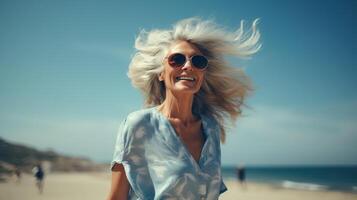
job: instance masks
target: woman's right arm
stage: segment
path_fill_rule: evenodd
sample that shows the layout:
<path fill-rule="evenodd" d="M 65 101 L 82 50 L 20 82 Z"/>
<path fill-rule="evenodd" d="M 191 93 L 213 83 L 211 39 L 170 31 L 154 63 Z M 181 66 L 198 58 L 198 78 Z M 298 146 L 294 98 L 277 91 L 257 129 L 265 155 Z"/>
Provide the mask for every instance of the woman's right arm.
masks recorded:
<path fill-rule="evenodd" d="M 121 164 L 116 163 L 112 168 L 112 173 L 111 190 L 109 196 L 107 200 L 127 200 L 130 187 L 130 185 L 127 179 L 123 165 Z"/>

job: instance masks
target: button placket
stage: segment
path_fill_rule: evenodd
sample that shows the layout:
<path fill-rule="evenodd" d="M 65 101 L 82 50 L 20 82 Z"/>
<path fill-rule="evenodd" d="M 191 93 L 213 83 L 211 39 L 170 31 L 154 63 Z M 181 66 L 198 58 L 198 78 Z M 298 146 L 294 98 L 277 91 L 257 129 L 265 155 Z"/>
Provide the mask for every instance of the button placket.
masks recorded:
<path fill-rule="evenodd" d="M 198 190 L 198 191 L 200 195 L 200 199 L 204 200 L 205 199 L 206 199 L 207 192 L 207 188 L 206 184 L 200 184 Z"/>

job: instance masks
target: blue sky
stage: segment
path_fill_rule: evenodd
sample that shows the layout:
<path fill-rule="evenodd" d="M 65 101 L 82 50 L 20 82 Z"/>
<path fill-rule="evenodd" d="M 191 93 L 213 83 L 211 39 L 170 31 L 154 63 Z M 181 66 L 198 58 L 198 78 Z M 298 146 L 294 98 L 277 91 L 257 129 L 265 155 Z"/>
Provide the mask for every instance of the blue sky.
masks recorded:
<path fill-rule="evenodd" d="M 231 59 L 236 67 L 243 67 L 254 83 L 256 91 L 246 102 L 251 108 L 243 108 L 243 115 L 229 132 L 227 143 L 222 146 L 222 162 L 226 165 L 244 163 L 248 165 L 285 164 L 357 164 L 357 95 L 356 91 L 357 81 L 357 30 L 357 2 L 352 0 L 336 1 L 209 1 L 155 1 L 146 4 L 135 1 L 96 1 L 92 0 L 64 1 L 31 1 L 1 0 L 0 7 L 0 137 L 16 142 L 30 145 L 42 149 L 53 149 L 64 154 L 85 156 L 98 161 L 109 161 L 112 155 L 118 124 L 129 112 L 142 108 L 142 98 L 139 92 L 131 86 L 126 74 L 133 48 L 135 37 L 141 29 L 168 28 L 179 19 L 195 16 L 212 19 L 234 31 L 240 24 L 240 20 L 246 20 L 247 25 L 259 17 L 263 48 L 250 60 Z"/>

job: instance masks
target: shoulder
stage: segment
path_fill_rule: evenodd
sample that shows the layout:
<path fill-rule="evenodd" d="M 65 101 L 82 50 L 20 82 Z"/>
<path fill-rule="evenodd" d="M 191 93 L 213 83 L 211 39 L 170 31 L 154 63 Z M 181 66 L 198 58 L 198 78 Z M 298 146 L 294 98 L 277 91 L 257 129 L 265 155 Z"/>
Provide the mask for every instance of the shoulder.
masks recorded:
<path fill-rule="evenodd" d="M 119 127 L 117 139 L 117 147 L 123 149 L 125 149 L 129 147 L 129 146 L 133 147 L 137 147 L 138 145 L 142 145 L 142 144 L 146 138 L 152 134 L 153 127 L 152 123 L 153 113 L 153 108 L 147 108 L 141 110 L 135 111 L 127 115 L 127 116 L 121 123 Z"/>
<path fill-rule="evenodd" d="M 125 122 L 127 125 L 134 126 L 134 127 L 137 126 L 145 124 L 150 123 L 150 122 L 153 117 L 153 109 L 156 109 L 154 108 L 147 108 L 143 109 L 132 112 L 126 117 Z"/>
<path fill-rule="evenodd" d="M 124 120 L 120 126 L 119 131 L 127 138 L 133 136 L 133 134 L 143 135 L 144 132 L 146 135 L 153 132 L 153 130 L 155 127 L 155 117 L 156 115 L 154 114 L 155 110 L 154 109 L 156 108 L 147 108 L 136 111 L 135 111 L 127 115 L 126 119 Z"/>

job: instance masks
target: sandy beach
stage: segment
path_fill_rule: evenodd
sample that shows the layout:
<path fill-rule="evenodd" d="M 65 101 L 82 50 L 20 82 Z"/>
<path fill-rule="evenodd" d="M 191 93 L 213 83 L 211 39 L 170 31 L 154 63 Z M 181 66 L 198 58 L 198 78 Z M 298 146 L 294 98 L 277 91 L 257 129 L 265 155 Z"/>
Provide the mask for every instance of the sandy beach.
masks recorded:
<path fill-rule="evenodd" d="M 16 183 L 15 178 L 11 179 L 6 182 L 0 183 L 0 200 L 39 200 L 94 200 L 105 199 L 110 187 L 110 173 L 54 173 L 48 175 L 45 180 L 45 184 L 44 193 L 40 195 L 35 187 L 35 181 L 33 177 L 29 175 L 23 175 L 20 183 Z M 245 189 L 241 188 L 235 181 L 226 181 L 228 191 L 221 195 L 221 200 L 276 200 L 302 200 L 315 200 L 319 199 L 328 200 L 357 200 L 357 194 L 339 192 L 325 191 L 311 191 L 287 189 L 279 188 L 264 184 L 250 183 L 248 181 L 248 187 Z"/>

